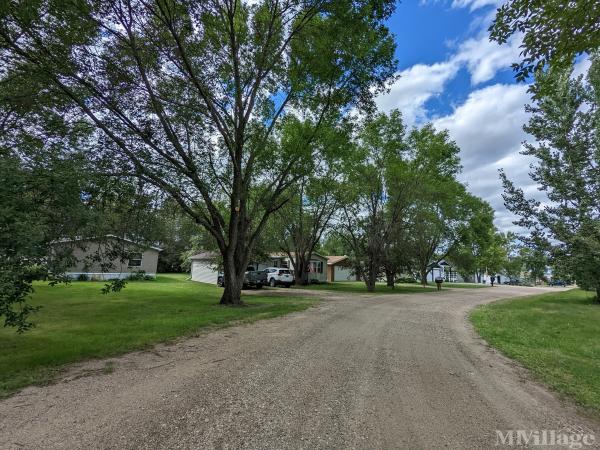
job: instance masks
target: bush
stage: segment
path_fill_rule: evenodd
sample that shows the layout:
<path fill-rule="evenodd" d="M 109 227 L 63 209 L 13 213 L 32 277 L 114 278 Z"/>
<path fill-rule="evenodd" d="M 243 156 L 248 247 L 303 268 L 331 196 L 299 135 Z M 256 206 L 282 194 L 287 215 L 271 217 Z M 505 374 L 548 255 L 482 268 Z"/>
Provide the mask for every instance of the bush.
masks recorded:
<path fill-rule="evenodd" d="M 404 283 L 408 284 L 413 283 L 418 283 L 416 282 L 418 281 L 411 277 L 400 277 L 396 279 L 396 283 Z"/>
<path fill-rule="evenodd" d="M 144 270 L 140 270 L 138 271 L 134 271 L 129 274 L 128 279 L 128 280 L 133 281 L 141 281 L 145 280 L 146 274 Z"/>
<path fill-rule="evenodd" d="M 77 281 L 89 281 L 89 276 L 87 274 L 83 273 L 82 273 L 77 276 Z"/>

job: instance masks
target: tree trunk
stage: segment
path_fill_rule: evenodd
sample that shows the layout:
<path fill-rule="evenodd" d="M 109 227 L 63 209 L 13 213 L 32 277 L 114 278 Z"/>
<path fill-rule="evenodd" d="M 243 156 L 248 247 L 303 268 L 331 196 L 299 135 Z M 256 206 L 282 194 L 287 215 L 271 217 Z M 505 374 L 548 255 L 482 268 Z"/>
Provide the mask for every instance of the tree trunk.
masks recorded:
<path fill-rule="evenodd" d="M 428 283 L 427 278 L 427 274 L 428 274 L 426 269 L 421 269 L 420 272 L 421 283 L 423 287 L 427 286 Z"/>
<path fill-rule="evenodd" d="M 596 303 L 599 303 L 600 305 L 600 286 L 596 288 L 596 292 L 597 294 L 596 299 Z"/>
<path fill-rule="evenodd" d="M 387 286 L 392 288 L 392 290 L 395 286 L 395 272 L 390 270 L 387 270 L 386 268 L 386 282 Z"/>
<path fill-rule="evenodd" d="M 375 292 L 376 275 L 375 271 L 371 268 L 369 268 L 367 275 L 365 279 L 367 290 L 369 292 Z"/>
<path fill-rule="evenodd" d="M 297 285 L 308 285 L 308 279 L 306 259 L 303 257 L 297 256 L 296 263 L 294 267 L 294 271 L 295 283 Z"/>
<path fill-rule="evenodd" d="M 239 248 L 237 253 L 231 254 L 227 253 L 223 255 L 224 259 L 223 269 L 224 275 L 225 288 L 220 301 L 220 305 L 239 305 L 243 304 L 241 297 L 241 292 L 244 282 L 246 267 L 246 260 Z"/>
<path fill-rule="evenodd" d="M 355 280 L 358 281 L 362 281 L 363 279 L 363 273 L 362 266 L 358 265 L 357 264 L 354 268 L 355 276 Z"/>

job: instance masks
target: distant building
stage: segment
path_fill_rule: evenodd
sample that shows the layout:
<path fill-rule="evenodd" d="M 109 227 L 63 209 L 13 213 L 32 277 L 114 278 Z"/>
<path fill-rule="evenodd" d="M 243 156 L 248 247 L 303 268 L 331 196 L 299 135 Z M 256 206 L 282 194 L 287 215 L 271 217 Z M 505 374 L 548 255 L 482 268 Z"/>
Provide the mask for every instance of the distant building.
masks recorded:
<path fill-rule="evenodd" d="M 460 274 L 456 271 L 450 263 L 445 260 L 440 261 L 429 265 L 429 271 L 427 277 L 428 281 L 435 282 L 435 279 L 439 277 L 443 278 L 447 282 L 464 282 L 464 280 Z"/>
<path fill-rule="evenodd" d="M 68 268 L 65 275 L 72 279 L 83 277 L 92 280 L 125 279 L 135 272 L 143 272 L 147 275 L 155 277 L 156 275 L 159 253 L 163 250 L 154 246 L 146 246 L 129 239 L 109 235 L 104 239 L 100 240 L 86 239 L 65 239 L 54 243 L 55 248 L 67 246 L 71 250 L 75 264 Z"/>

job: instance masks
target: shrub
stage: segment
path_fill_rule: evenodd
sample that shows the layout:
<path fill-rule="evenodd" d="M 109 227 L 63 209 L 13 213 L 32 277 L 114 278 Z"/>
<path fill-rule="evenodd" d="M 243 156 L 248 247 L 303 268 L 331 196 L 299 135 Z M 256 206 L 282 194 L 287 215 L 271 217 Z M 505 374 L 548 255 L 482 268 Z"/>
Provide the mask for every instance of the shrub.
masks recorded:
<path fill-rule="evenodd" d="M 142 281 L 145 279 L 146 275 L 145 271 L 143 270 L 138 270 L 140 271 L 135 271 L 131 272 L 129 276 L 128 275 L 128 280 L 133 281 Z"/>

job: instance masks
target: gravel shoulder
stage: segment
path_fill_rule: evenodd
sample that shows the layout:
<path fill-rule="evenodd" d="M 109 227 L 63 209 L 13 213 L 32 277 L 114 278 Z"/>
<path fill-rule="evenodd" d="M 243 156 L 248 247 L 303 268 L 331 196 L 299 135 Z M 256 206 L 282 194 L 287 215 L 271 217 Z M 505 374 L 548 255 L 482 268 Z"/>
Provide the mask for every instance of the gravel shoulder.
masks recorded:
<path fill-rule="evenodd" d="M 595 433 L 600 442 L 600 424 L 529 378 L 525 370 L 488 347 L 474 332 L 467 319 L 467 312 L 475 305 L 508 297 L 540 293 L 544 289 L 502 286 L 491 289 L 456 289 L 429 293 L 389 295 L 364 295 L 318 292 L 325 299 L 318 306 L 284 317 L 210 332 L 180 342 L 101 361 L 92 361 L 75 366 L 60 383 L 43 387 L 32 387 L 0 402 L 0 447 L 10 449 L 33 448 L 137 448 L 159 449 L 194 448 L 495 448 L 497 430 L 545 430 L 581 429 Z M 108 362 L 112 372 L 104 370 Z"/>

